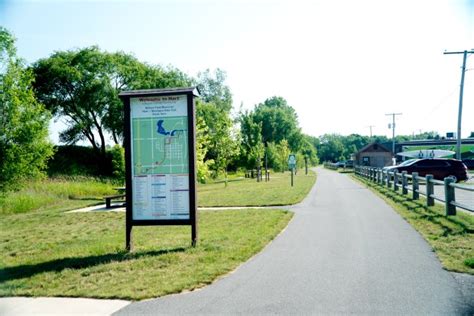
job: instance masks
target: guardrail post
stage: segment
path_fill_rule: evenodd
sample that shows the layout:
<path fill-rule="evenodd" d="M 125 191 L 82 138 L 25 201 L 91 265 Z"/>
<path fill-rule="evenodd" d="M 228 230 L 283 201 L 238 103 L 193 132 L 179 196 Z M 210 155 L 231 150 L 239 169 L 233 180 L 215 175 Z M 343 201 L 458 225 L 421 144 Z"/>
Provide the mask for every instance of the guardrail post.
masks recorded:
<path fill-rule="evenodd" d="M 372 182 L 376 182 L 376 176 L 377 170 L 376 168 L 372 168 Z"/>
<path fill-rule="evenodd" d="M 381 184 L 382 186 L 385 185 L 385 173 L 383 169 L 381 169 Z"/>
<path fill-rule="evenodd" d="M 419 187 L 419 183 L 418 174 L 417 172 L 413 172 L 412 175 L 412 196 L 413 200 L 418 200 L 419 198 L 419 191 L 418 193 Z"/>
<path fill-rule="evenodd" d="M 391 174 L 388 170 L 387 173 L 387 188 L 390 188 L 391 186 L 391 182 L 390 184 L 391 178 Z"/>
<path fill-rule="evenodd" d="M 432 181 L 433 179 L 433 175 L 428 174 L 427 176 L 426 174 L 426 192 L 427 202 L 427 206 L 434 206 L 434 198 L 430 196 L 434 194 L 434 185 Z"/>
<path fill-rule="evenodd" d="M 380 184 L 382 183 L 382 171 L 379 167 L 377 170 L 377 183 Z"/>
<path fill-rule="evenodd" d="M 398 174 L 395 170 L 394 174 L 393 187 L 394 192 L 395 191 L 398 191 L 399 186 L 397 185 L 399 184 L 398 181 Z"/>
<path fill-rule="evenodd" d="M 402 171 L 402 194 L 405 195 L 408 193 L 407 184 L 407 171 Z"/>
<path fill-rule="evenodd" d="M 451 183 L 454 183 L 454 179 L 450 177 L 448 177 L 444 179 L 445 202 L 445 206 L 446 216 L 455 215 L 456 215 L 456 206 L 452 204 L 451 203 L 451 202 L 455 202 L 455 188 L 451 186 Z"/>

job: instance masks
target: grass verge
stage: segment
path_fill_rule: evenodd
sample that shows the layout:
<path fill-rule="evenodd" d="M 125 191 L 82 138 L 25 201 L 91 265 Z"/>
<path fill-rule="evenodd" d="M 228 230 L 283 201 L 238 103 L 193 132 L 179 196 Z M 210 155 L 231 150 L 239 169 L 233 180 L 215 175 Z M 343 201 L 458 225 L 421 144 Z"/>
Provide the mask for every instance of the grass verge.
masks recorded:
<path fill-rule="evenodd" d="M 103 197 L 114 193 L 113 187 L 118 185 L 106 180 L 101 180 L 85 177 L 76 177 L 74 178 L 55 178 L 39 181 L 33 181 L 20 191 L 10 192 L 0 196 L 0 214 L 24 213 L 34 211 L 39 211 L 52 208 L 73 207 L 75 206 L 80 207 L 104 202 Z"/>
<path fill-rule="evenodd" d="M 456 216 L 444 216 L 444 206 L 436 204 L 432 207 L 426 207 L 426 198 L 420 197 L 420 200 L 414 200 L 410 198 L 410 194 L 404 196 L 386 187 L 381 186 L 360 177 L 354 176 L 353 177 L 364 184 L 380 196 L 422 235 L 431 246 L 437 255 L 446 270 L 470 274 L 474 275 L 474 216 L 458 211 Z"/>
<path fill-rule="evenodd" d="M 245 178 L 229 182 L 226 188 L 224 183 L 217 183 L 198 185 L 198 205 L 202 207 L 205 206 L 266 206 L 291 205 L 300 202 L 307 195 L 314 184 L 316 179 L 316 174 L 310 170 L 306 176 L 303 170 L 299 170 L 296 176 L 294 176 L 294 186 L 291 188 L 291 176 L 290 172 L 280 173 L 273 173 L 269 182 L 256 182 L 256 179 L 249 179 Z"/>
<path fill-rule="evenodd" d="M 111 212 L 103 213 L 64 213 L 64 208 L 53 211 L 41 211 L 26 213 L 2 215 L 0 235 L 0 296 L 53 296 L 110 298 L 139 300 L 199 288 L 214 281 L 218 277 L 231 271 L 258 252 L 284 228 L 292 217 L 292 213 L 276 210 L 203 211 L 199 215 L 199 241 L 197 247 L 190 247 L 190 227 L 134 227 L 135 252 L 124 253 L 124 214 Z"/>

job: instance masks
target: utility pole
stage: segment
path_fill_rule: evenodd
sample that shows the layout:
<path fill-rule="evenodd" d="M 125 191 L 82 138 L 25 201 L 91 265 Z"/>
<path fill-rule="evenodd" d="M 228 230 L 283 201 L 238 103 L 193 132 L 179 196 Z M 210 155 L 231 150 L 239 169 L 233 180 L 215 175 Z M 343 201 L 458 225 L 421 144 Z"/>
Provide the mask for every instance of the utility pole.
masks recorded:
<path fill-rule="evenodd" d="M 370 125 L 366 127 L 369 127 L 370 131 L 370 138 L 372 138 L 372 127 L 376 127 L 373 125 Z"/>
<path fill-rule="evenodd" d="M 444 52 L 445 56 L 447 54 L 463 54 L 463 59 L 462 70 L 460 88 L 459 106 L 458 115 L 457 136 L 456 153 L 456 157 L 459 161 L 461 158 L 461 132 L 462 112 L 463 94 L 464 86 L 464 82 L 466 67 L 467 54 L 473 54 L 474 50 L 469 51 L 465 50 L 461 52 Z"/>
<path fill-rule="evenodd" d="M 402 113 L 388 113 L 390 114 L 386 114 L 386 116 L 392 116 L 392 122 L 391 126 L 389 123 L 389 128 L 392 128 L 392 151 L 395 158 L 395 116 L 398 115 L 402 115 Z"/>

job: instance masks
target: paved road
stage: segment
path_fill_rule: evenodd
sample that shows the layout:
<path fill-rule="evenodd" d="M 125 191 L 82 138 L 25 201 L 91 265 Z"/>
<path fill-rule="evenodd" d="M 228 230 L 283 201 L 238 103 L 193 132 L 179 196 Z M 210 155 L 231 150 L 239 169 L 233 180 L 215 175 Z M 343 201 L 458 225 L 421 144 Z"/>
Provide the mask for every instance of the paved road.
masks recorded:
<path fill-rule="evenodd" d="M 350 313 L 361 314 L 465 315 L 473 314 L 473 306 L 468 306 L 469 301 L 462 295 L 459 283 L 451 273 L 444 271 L 428 244 L 402 219 L 378 197 L 345 175 L 318 168 L 318 179 L 309 196 L 299 205 L 292 208 L 295 216 L 285 231 L 261 253 L 243 265 L 234 273 L 201 290 L 132 304 L 119 311 L 118 315 L 157 314 L 332 314 Z"/>

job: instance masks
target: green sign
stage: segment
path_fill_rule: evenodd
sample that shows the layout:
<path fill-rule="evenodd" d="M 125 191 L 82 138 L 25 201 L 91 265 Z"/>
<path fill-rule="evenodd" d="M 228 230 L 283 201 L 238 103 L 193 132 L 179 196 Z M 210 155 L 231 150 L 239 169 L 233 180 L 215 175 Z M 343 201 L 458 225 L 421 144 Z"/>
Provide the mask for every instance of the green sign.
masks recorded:
<path fill-rule="evenodd" d="M 296 156 L 294 154 L 290 154 L 288 158 L 288 161 L 289 169 L 294 169 L 296 166 Z"/>
<path fill-rule="evenodd" d="M 170 96 L 153 96 L 130 98 L 131 116 L 131 135 L 133 207 L 133 218 L 145 220 L 154 219 L 189 219 L 189 177 L 188 128 L 187 95 L 172 95 Z"/>

